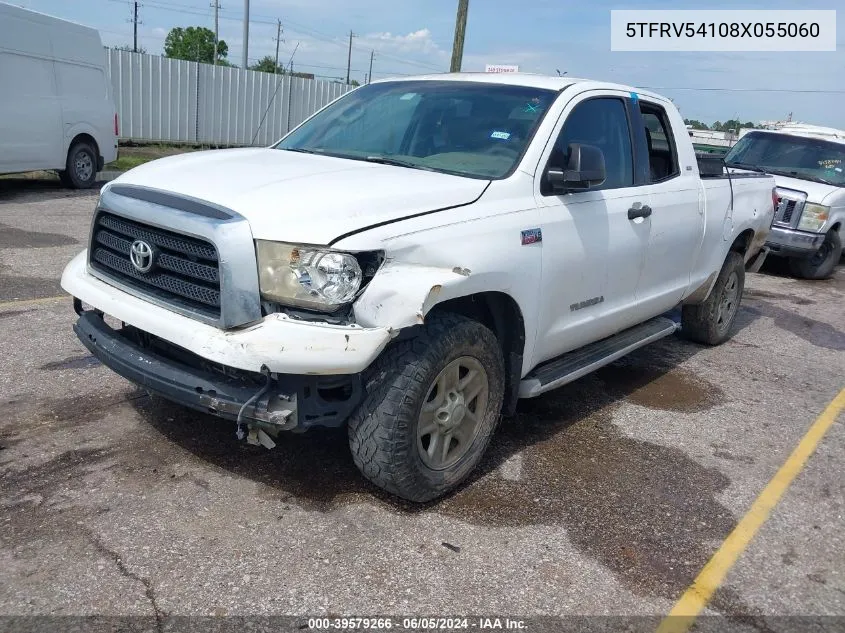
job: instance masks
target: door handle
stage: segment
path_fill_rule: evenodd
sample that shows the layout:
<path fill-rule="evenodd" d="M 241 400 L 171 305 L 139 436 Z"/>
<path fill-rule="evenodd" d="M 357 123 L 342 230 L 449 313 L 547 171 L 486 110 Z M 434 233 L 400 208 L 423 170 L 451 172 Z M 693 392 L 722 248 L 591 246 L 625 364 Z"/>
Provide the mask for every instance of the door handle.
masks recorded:
<path fill-rule="evenodd" d="M 652 214 L 652 210 L 650 206 L 646 205 L 641 205 L 643 206 L 637 207 L 633 206 L 628 209 L 628 219 L 633 220 L 637 218 L 647 218 Z"/>

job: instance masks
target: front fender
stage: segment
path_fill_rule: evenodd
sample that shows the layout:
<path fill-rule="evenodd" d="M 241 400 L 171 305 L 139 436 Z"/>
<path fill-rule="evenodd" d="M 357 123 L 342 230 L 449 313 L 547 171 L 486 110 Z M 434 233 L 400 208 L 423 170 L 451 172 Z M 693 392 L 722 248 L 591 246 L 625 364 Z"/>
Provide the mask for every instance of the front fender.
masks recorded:
<path fill-rule="evenodd" d="M 430 310 L 437 304 L 447 300 L 487 291 L 506 291 L 504 280 L 495 273 L 474 273 L 470 270 L 459 267 L 449 268 L 388 261 L 382 267 L 353 306 L 356 322 L 363 327 L 389 327 L 396 330 L 421 324 Z"/>

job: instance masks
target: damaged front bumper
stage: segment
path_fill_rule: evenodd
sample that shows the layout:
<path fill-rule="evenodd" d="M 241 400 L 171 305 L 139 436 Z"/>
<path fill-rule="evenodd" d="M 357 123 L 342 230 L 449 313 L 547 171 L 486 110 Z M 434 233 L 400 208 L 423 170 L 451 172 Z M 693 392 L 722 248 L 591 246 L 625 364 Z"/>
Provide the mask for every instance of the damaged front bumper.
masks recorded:
<path fill-rule="evenodd" d="M 82 310 L 80 301 L 75 298 L 75 307 L 80 316 L 74 327 L 75 333 L 88 350 L 105 365 L 120 375 L 149 391 L 182 405 L 227 419 L 236 420 L 241 413 L 243 422 L 272 431 L 289 430 L 303 430 L 315 426 L 341 426 L 363 397 L 360 375 L 314 376 L 249 372 L 218 365 L 134 327 L 125 325 L 119 329 L 112 328 L 97 310 Z"/>

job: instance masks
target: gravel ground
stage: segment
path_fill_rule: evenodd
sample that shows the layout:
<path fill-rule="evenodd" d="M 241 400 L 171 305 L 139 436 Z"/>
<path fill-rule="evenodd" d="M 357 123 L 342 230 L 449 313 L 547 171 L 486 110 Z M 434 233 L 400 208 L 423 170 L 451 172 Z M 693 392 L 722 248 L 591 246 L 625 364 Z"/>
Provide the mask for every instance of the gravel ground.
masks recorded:
<path fill-rule="evenodd" d="M 0 615 L 137 615 L 161 631 L 168 616 L 221 616 L 377 614 L 556 616 L 636 615 L 657 617 L 668 612 L 845 381 L 845 267 L 831 280 L 813 283 L 792 279 L 778 265 L 751 276 L 733 340 L 711 349 L 670 337 L 545 397 L 521 403 L 516 417 L 502 425 L 478 473 L 452 497 L 426 506 L 412 506 L 380 493 L 360 477 L 350 459 L 344 432 L 328 431 L 286 436 L 273 451 L 237 443 L 233 425 L 150 398 L 91 358 L 70 330 L 76 315 L 57 284 L 63 265 L 84 246 L 96 193 L 66 191 L 53 182 L 3 179 L 0 188 L 0 452 Z M 845 626 L 844 429 L 838 421 L 712 600 L 707 613 L 737 616 L 740 624 L 777 631 L 794 621 L 770 616 L 841 616 L 834 625 Z M 0 630 L 21 629 L 23 620 L 0 620 Z"/>

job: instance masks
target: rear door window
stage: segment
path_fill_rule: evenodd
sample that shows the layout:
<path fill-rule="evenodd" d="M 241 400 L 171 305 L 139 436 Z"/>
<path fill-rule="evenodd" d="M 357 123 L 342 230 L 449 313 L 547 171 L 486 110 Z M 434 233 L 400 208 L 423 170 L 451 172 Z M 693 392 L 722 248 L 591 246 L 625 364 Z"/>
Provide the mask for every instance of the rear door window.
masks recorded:
<path fill-rule="evenodd" d="M 645 133 L 648 150 L 650 182 L 660 182 L 676 176 L 680 173 L 677 152 L 674 140 L 665 110 L 657 105 L 640 102 L 641 115 L 645 126 Z"/>

